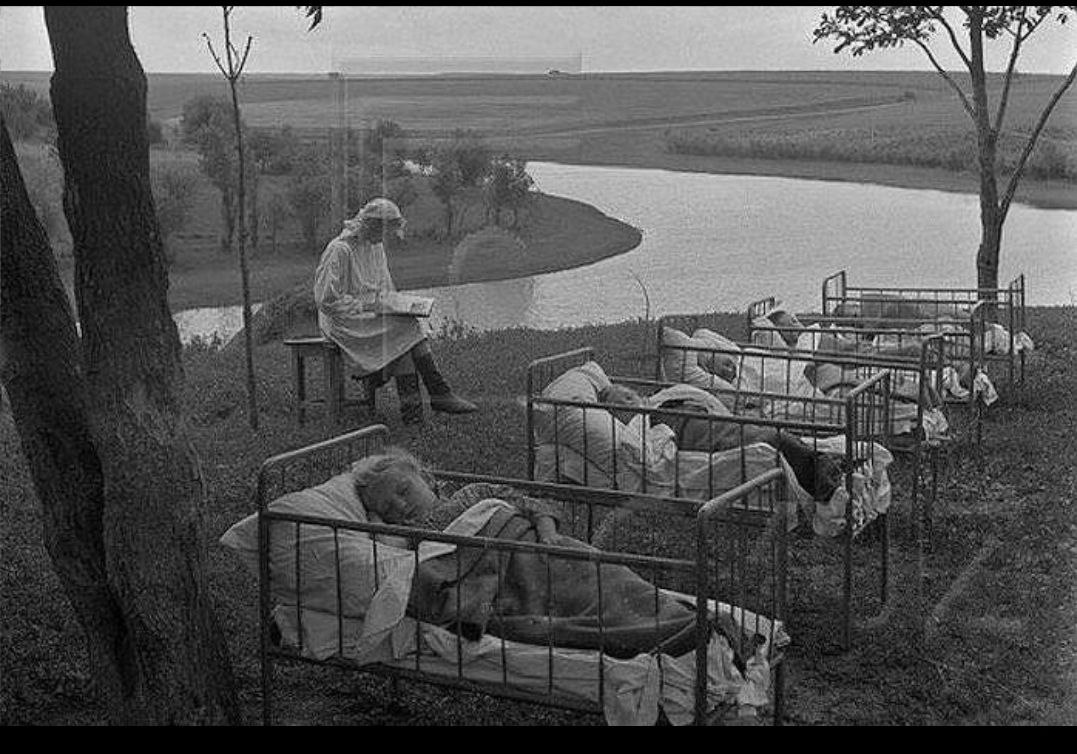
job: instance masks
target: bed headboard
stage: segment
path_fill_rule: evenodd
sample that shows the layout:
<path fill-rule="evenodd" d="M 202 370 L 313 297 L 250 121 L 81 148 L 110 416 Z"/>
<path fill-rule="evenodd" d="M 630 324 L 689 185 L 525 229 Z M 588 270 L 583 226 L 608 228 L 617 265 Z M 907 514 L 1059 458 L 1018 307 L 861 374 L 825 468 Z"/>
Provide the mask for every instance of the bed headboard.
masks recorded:
<path fill-rule="evenodd" d="M 356 459 L 379 452 L 388 444 L 388 429 L 385 425 L 377 424 L 302 448 L 275 455 L 264 462 L 259 471 L 256 490 L 256 511 L 263 511 L 269 503 L 285 494 L 317 485 L 348 469 Z"/>

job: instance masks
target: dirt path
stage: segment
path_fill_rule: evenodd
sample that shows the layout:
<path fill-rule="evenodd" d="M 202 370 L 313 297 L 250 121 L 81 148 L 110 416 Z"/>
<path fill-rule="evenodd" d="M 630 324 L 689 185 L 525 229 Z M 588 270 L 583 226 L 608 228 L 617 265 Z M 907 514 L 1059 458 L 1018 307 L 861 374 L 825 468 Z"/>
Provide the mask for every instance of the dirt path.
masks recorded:
<path fill-rule="evenodd" d="M 629 122 L 592 127 L 585 127 L 548 132 L 544 131 L 533 133 L 545 137 L 574 137 L 617 132 L 663 130 L 673 127 L 695 127 L 735 123 L 789 120 L 811 117 L 838 115 L 897 107 L 903 105 L 904 101 L 887 102 L 834 108 L 822 108 L 818 105 L 792 109 L 788 112 L 744 115 L 724 115 L 716 114 L 703 117 L 687 116 L 654 122 L 639 123 Z"/>

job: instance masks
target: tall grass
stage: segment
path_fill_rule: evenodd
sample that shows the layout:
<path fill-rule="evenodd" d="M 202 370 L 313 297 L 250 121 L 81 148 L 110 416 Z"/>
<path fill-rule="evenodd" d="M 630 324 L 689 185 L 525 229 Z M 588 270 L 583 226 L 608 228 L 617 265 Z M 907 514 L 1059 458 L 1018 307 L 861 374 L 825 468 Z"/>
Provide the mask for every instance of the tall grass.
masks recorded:
<path fill-rule="evenodd" d="M 712 131 L 672 131 L 666 134 L 665 149 L 675 154 L 763 159 L 868 163 L 925 167 L 960 172 L 976 170 L 977 148 L 974 134 L 951 126 L 930 128 L 854 128 L 808 129 L 755 133 L 720 133 Z M 1077 182 L 1077 136 L 1072 129 L 1046 129 L 1032 154 L 1026 168 L 1025 177 L 1038 180 L 1054 179 Z M 1020 130 L 1003 134 L 999 144 L 999 168 L 1003 175 L 1012 174 L 1026 138 Z"/>

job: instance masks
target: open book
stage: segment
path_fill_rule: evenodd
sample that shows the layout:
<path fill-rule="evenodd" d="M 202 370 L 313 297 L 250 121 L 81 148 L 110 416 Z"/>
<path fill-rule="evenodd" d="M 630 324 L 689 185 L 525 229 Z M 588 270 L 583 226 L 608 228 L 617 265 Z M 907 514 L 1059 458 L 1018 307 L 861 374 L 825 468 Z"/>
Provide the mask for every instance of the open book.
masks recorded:
<path fill-rule="evenodd" d="M 380 299 L 380 304 L 378 308 L 378 313 L 385 314 L 408 315 L 419 317 L 430 317 L 434 302 L 433 298 L 424 297 L 397 292 L 383 294 Z"/>

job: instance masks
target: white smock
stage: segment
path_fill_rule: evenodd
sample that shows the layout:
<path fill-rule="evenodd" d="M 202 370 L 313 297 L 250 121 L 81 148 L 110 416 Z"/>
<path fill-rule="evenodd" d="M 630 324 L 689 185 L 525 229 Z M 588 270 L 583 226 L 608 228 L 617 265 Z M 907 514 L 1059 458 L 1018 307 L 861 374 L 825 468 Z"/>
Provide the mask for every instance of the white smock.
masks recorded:
<path fill-rule="evenodd" d="M 366 243 L 357 233 L 358 223 L 346 220 L 344 230 L 326 246 L 317 268 L 314 281 L 314 298 L 318 313 L 319 327 L 324 336 L 336 343 L 363 375 L 380 370 L 408 352 L 427 337 L 427 330 L 418 318 L 399 315 L 380 315 L 371 311 L 380 295 L 396 291 L 388 266 L 383 243 Z"/>

